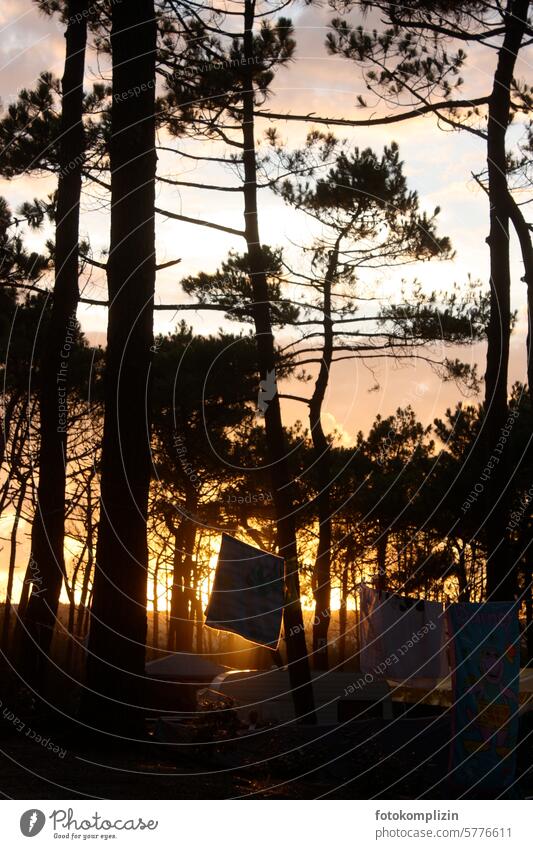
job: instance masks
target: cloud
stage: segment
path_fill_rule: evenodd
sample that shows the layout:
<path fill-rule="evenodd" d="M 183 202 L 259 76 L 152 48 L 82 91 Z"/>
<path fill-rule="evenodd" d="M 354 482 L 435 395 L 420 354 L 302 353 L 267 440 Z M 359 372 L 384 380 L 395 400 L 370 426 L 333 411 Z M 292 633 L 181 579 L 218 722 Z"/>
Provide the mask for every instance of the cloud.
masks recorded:
<path fill-rule="evenodd" d="M 22 88 L 33 85 L 42 70 L 52 70 L 56 75 L 61 73 L 64 54 L 64 40 L 62 28 L 55 18 L 49 18 L 38 11 L 37 7 L 26 0 L 3 0 L 0 12 L 0 61 L 1 99 L 4 104 L 15 99 Z"/>

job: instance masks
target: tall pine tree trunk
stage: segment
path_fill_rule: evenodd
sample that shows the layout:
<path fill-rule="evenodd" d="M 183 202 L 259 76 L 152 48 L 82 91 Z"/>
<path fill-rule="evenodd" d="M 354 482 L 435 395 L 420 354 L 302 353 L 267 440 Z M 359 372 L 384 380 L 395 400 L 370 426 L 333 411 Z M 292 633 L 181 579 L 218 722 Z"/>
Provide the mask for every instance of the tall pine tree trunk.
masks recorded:
<path fill-rule="evenodd" d="M 387 552 L 389 533 L 389 528 L 384 529 L 380 527 L 379 532 L 379 536 L 376 543 L 377 559 L 377 578 L 376 587 L 379 592 L 386 591 L 388 583 L 387 576 Z"/>
<path fill-rule="evenodd" d="M 158 583 L 159 571 L 159 565 L 160 561 L 158 556 L 154 565 L 153 581 L 152 585 L 153 595 L 153 609 L 152 632 L 152 647 L 157 650 L 159 645 L 159 612 L 158 607 L 159 587 Z"/>
<path fill-rule="evenodd" d="M 10 636 L 10 620 L 11 616 L 14 575 L 16 566 L 17 544 L 18 531 L 21 515 L 26 493 L 27 482 L 24 478 L 21 482 L 15 507 L 15 513 L 11 532 L 10 543 L 10 552 L 8 568 L 8 574 L 4 610 L 1 645 L 4 652 L 6 652 L 8 648 Z"/>
<path fill-rule="evenodd" d="M 528 383 L 532 409 L 533 409 L 533 247 L 530 224 L 526 221 L 521 208 L 509 192 L 509 215 L 519 240 L 524 268 L 524 275 L 523 279 L 526 284 L 527 294 L 528 332 L 526 346 Z"/>
<path fill-rule="evenodd" d="M 339 670 L 342 669 L 346 659 L 346 642 L 347 620 L 348 586 L 349 573 L 352 551 L 351 543 L 349 541 L 346 553 L 346 558 L 342 568 L 341 585 L 341 591 L 339 615 L 339 631 L 338 658 Z"/>
<path fill-rule="evenodd" d="M 89 689 L 85 702 L 86 717 L 94 721 L 94 713 L 109 727 L 124 729 L 125 722 L 135 729 L 141 725 L 142 717 L 133 710 L 141 697 L 145 660 L 148 550 L 147 543 L 148 494 L 151 468 L 148 386 L 153 338 L 153 303 L 155 280 L 155 241 L 154 218 L 156 160 L 155 145 L 155 76 L 156 26 L 153 0 L 133 0 L 112 4 L 112 31 L 113 93 L 110 153 L 111 179 L 111 239 L 108 266 L 109 303 L 104 432 L 102 445 L 101 502 L 89 643 L 88 672 Z"/>
<path fill-rule="evenodd" d="M 87 484 L 86 523 L 87 562 L 84 570 L 80 598 L 77 615 L 76 624 L 76 632 L 78 636 L 84 636 L 84 622 L 88 605 L 89 587 L 93 571 L 94 561 L 94 533 L 93 518 L 92 485 L 93 475 L 90 473 Z"/>
<path fill-rule="evenodd" d="M 183 624 L 187 615 L 187 608 L 184 587 L 183 565 L 184 557 L 183 549 L 184 545 L 184 532 L 186 519 L 182 519 L 174 534 L 173 571 L 170 605 L 170 617 L 167 638 L 167 651 L 178 651 L 183 642 L 182 633 Z"/>
<path fill-rule="evenodd" d="M 183 622 L 183 642 L 178 650 L 191 652 L 193 648 L 194 633 L 195 593 L 193 587 L 193 575 L 195 568 L 194 555 L 197 531 L 195 518 L 198 507 L 198 497 L 194 487 L 187 481 L 186 488 L 186 507 L 187 517 L 185 522 L 183 542 L 184 547 L 182 560 L 183 568 L 183 583 L 185 598 L 186 616 Z"/>
<path fill-rule="evenodd" d="M 284 609 L 284 628 L 288 659 L 288 664 L 296 716 L 305 722 L 315 722 L 314 702 L 301 608 L 298 559 L 294 513 L 293 485 L 288 465 L 284 431 L 282 423 L 279 397 L 276 390 L 265 411 L 266 437 L 277 529 L 279 553 L 286 561 L 286 601 Z M 252 69 L 254 60 L 253 33 L 255 0 L 244 0 L 244 54 L 245 58 L 242 126 L 243 130 L 244 195 L 245 233 L 254 303 L 253 308 L 260 378 L 268 385 L 275 379 L 275 348 L 271 320 L 265 259 L 260 240 L 257 207 L 257 167 L 255 151 L 254 112 L 254 89 Z"/>
<path fill-rule="evenodd" d="M 50 320 L 41 362 L 40 393 L 40 445 L 37 502 L 32 531 L 31 549 L 38 582 L 33 582 L 22 625 L 19 630 L 21 671 L 32 680 L 40 663 L 39 655 L 47 655 L 50 648 L 65 568 L 64 549 L 68 382 L 70 344 L 79 297 L 78 276 L 79 254 L 79 218 L 84 150 L 83 109 L 83 88 L 87 31 L 86 20 L 87 0 L 71 0 L 67 4 L 66 55 L 63 75 L 59 151 L 60 168 L 57 195 L 55 251 L 55 279 Z"/>
<path fill-rule="evenodd" d="M 458 582 L 458 602 L 470 602 L 470 590 L 466 570 L 466 543 L 463 543 L 460 552 L 456 570 L 456 574 Z"/>
<path fill-rule="evenodd" d="M 508 499 L 505 490 L 508 480 L 508 470 L 506 461 L 509 437 L 504 433 L 508 413 L 507 392 L 511 317 L 510 294 L 509 215 L 506 151 L 506 132 L 510 121 L 511 87 L 517 56 L 527 22 L 528 0 L 517 0 L 509 3 L 504 41 L 499 52 L 492 93 L 490 97 L 487 136 L 488 187 L 490 207 L 490 230 L 489 235 L 491 300 L 485 380 L 485 415 L 484 428 L 488 459 L 494 455 L 499 459 L 486 485 L 486 507 L 485 526 L 487 545 L 487 598 L 494 600 L 512 600 L 517 592 L 517 570 L 510 557 L 507 527 Z"/>
<path fill-rule="evenodd" d="M 313 590 L 315 602 L 315 616 L 313 622 L 313 665 L 316 670 L 327 670 L 329 665 L 328 652 L 328 633 L 331 616 L 330 606 L 331 600 L 331 560 L 332 526 L 330 495 L 331 489 L 331 455 L 330 444 L 323 430 L 321 416 L 324 399 L 330 375 L 333 355 L 333 326 L 331 314 L 331 291 L 338 264 L 339 237 L 336 246 L 330 253 L 323 285 L 323 316 L 324 338 L 320 366 L 309 408 L 310 427 L 318 482 L 318 491 L 316 502 L 318 508 L 319 534 L 317 551 L 313 573 Z"/>
<path fill-rule="evenodd" d="M 528 573 L 526 573 L 525 578 L 526 585 L 525 592 L 526 628 L 527 665 L 527 667 L 533 667 L 533 571 L 530 569 Z"/>

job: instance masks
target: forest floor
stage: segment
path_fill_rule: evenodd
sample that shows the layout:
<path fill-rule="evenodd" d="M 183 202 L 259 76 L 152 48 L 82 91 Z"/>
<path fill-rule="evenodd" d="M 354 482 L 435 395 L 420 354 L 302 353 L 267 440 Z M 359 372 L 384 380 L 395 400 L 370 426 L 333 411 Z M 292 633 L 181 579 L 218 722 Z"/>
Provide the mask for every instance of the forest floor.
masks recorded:
<path fill-rule="evenodd" d="M 299 726 L 274 727 L 215 742 L 169 744 L 155 741 L 111 743 L 110 738 L 82 739 L 73 727 L 66 733 L 57 726 L 39 727 L 40 734 L 17 728 L 12 721 L 0 720 L 0 791 L 6 799 L 188 799 L 251 798 L 274 799 L 344 798 L 357 799 L 460 799 L 461 793 L 450 788 L 446 781 L 450 725 L 448 716 L 430 719 L 353 720 L 341 726 L 312 728 Z M 533 714 L 521 722 L 521 741 L 518 753 L 518 777 L 509 798 L 533 797 Z M 493 798 L 489 795 L 474 791 L 471 798 Z"/>

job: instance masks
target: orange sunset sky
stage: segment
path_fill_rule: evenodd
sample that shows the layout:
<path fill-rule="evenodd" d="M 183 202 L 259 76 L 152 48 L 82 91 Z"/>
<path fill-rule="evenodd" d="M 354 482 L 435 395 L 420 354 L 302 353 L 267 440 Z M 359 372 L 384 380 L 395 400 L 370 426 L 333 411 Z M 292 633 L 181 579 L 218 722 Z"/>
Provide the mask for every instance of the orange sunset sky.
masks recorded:
<path fill-rule="evenodd" d="M 425 117 L 389 127 L 337 129 L 336 133 L 361 147 L 372 146 L 379 152 L 383 145 L 397 140 L 411 188 L 418 190 L 423 208 L 432 211 L 437 204 L 441 207 L 439 232 L 450 236 L 457 255 L 453 261 L 428 263 L 363 275 L 362 284 L 370 292 L 377 288 L 391 298 L 398 297 L 402 277 L 411 281 L 415 276 L 429 289 L 446 289 L 454 282 L 465 283 L 469 274 L 487 286 L 488 274 L 488 201 L 471 176 L 484 168 L 484 141 L 469 134 L 440 129 L 433 118 Z M 423 364 L 400 367 L 385 360 L 372 373 L 360 361 L 335 365 L 325 405 L 325 423 L 329 430 L 338 429 L 342 443 L 351 445 L 359 428 L 366 431 L 377 413 L 388 416 L 400 405 L 410 404 L 426 424 L 462 397 L 455 386 L 443 383 Z M 351 63 L 328 55 L 324 46 L 327 21 L 334 15 L 327 7 L 311 8 L 295 3 L 288 13 L 293 19 L 297 44 L 295 61 L 276 76 L 268 105 L 272 110 L 342 117 L 363 117 L 356 104 L 357 94 L 363 91 L 358 70 Z M 14 99 L 21 88 L 33 85 L 40 71 L 49 70 L 61 77 L 64 54 L 63 29 L 58 21 L 41 15 L 30 0 L 3 0 L 0 9 L 0 97 L 4 106 Z M 157 217 L 158 263 L 181 257 L 181 264 L 158 274 L 157 299 L 161 304 L 188 300 L 179 291 L 179 279 L 200 270 L 213 271 L 231 248 L 244 250 L 237 237 Z M 158 188 L 158 206 L 238 227 L 242 224 L 241 195 L 213 194 L 167 186 Z M 308 220 L 287 209 L 281 200 L 265 193 L 260 204 L 262 242 L 287 246 L 305 243 L 310 235 Z M 517 244 L 513 243 L 513 306 L 519 313 L 512 343 L 510 382 L 526 379 L 525 342 L 527 327 L 524 286 Z M 90 238 L 95 257 L 102 258 L 108 246 L 109 210 L 101 193 L 89 186 L 83 197 L 82 235 Z M 204 167 L 164 153 L 159 160 L 160 174 L 188 180 L 229 183 L 233 175 L 212 164 Z M 496 53 L 472 48 L 464 74 L 463 97 L 474 97 L 490 88 Z M 2 182 L 0 190 L 15 210 L 24 200 L 45 196 L 55 188 L 55 178 L 33 175 Z M 183 316 L 200 332 L 215 332 L 220 326 L 239 331 L 217 313 L 157 313 L 155 319 L 156 331 L 170 331 Z M 77 316 L 91 340 L 105 344 L 106 310 L 82 305 Z M 309 127 L 302 124 L 277 122 L 279 132 L 289 147 L 302 142 Z M 480 373 L 484 372 L 484 345 L 447 353 L 480 363 Z M 95 272 L 84 295 L 106 298 L 104 272 Z M 305 407 L 286 401 L 285 420 L 305 419 Z M 88 59 L 88 80 L 98 80 L 101 68 L 92 49 Z M 27 234 L 30 246 L 40 247 L 51 234 L 50 227 L 41 232 Z M 529 76 L 526 51 L 518 62 L 518 76 Z M 199 152 L 199 143 L 184 139 L 179 146 Z M 257 135 L 260 139 L 269 122 L 258 122 Z M 519 126 L 511 128 L 510 137 L 519 137 Z M 383 108 L 376 102 L 375 115 Z"/>

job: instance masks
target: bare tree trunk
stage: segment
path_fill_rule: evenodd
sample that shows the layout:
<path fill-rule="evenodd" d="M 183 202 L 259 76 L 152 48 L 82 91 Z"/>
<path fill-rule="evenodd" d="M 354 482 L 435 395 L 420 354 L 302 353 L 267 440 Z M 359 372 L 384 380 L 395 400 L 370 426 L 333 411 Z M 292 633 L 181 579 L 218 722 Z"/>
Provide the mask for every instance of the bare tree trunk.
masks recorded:
<path fill-rule="evenodd" d="M 199 654 L 203 654 L 203 641 L 204 627 L 203 606 L 201 597 L 197 596 L 195 603 L 196 634 L 196 650 Z"/>
<path fill-rule="evenodd" d="M 85 541 L 82 549 L 76 563 L 72 576 L 72 585 L 71 592 L 69 592 L 69 610 L 68 623 L 67 627 L 70 635 L 73 635 L 75 631 L 76 607 L 76 602 L 75 598 L 77 579 L 87 551 L 87 542 Z"/>
<path fill-rule="evenodd" d="M 10 554 L 8 568 L 8 573 L 2 630 L 2 648 L 4 652 L 7 652 L 9 644 L 10 620 L 11 615 L 14 575 L 16 565 L 17 543 L 17 537 L 21 514 L 26 492 L 26 480 L 21 482 L 17 501 L 15 507 L 15 512 L 10 539 Z"/>
<path fill-rule="evenodd" d="M 478 567 L 478 542 L 473 538 L 470 542 L 470 550 L 471 554 L 470 559 L 469 581 L 471 588 L 471 600 L 476 602 L 482 600 L 484 593 L 484 587 L 483 585 L 485 573 L 483 566 Z M 479 591 L 478 588 L 478 577 L 479 579 Z"/>
<path fill-rule="evenodd" d="M 332 286 L 337 270 L 340 236 L 334 248 L 330 253 L 323 285 L 323 316 L 324 338 L 320 366 L 309 408 L 310 427 L 313 444 L 318 481 L 318 493 L 316 501 L 318 507 L 319 533 L 317 552 L 313 573 L 313 589 L 315 601 L 315 616 L 313 622 L 313 665 L 316 670 L 327 670 L 329 665 L 328 650 L 328 633 L 331 616 L 331 559 L 332 525 L 330 496 L 331 488 L 331 448 L 322 426 L 321 415 L 324 398 L 330 375 L 333 355 L 333 325 L 331 313 L 331 294 Z"/>
<path fill-rule="evenodd" d="M 466 544 L 463 545 L 460 551 L 456 572 L 459 587 L 458 600 L 460 602 L 470 602 L 470 588 L 468 582 L 466 571 L 466 565 L 465 561 L 466 553 Z"/>
<path fill-rule="evenodd" d="M 31 571 L 32 557 L 30 556 L 26 569 L 18 605 L 17 608 L 17 616 L 16 639 L 17 643 L 21 638 L 19 634 L 22 627 L 20 621 L 24 615 L 28 602 L 32 576 Z"/>
<path fill-rule="evenodd" d="M 85 639 L 87 638 L 89 630 L 90 610 L 92 604 L 93 592 L 94 587 L 90 586 L 88 590 L 87 605 L 82 611 L 81 629 L 80 634 Z"/>
<path fill-rule="evenodd" d="M 170 610 L 170 616 L 167 639 L 167 649 L 170 651 L 178 651 L 183 642 L 181 635 L 184 621 L 187 615 L 187 609 L 184 588 L 184 580 L 182 564 L 184 559 L 183 553 L 184 545 L 184 525 L 186 520 L 183 518 L 175 533 L 174 542 L 173 567 L 173 579 L 171 591 Z"/>
<path fill-rule="evenodd" d="M 66 636 L 68 641 L 65 659 L 66 668 L 73 670 L 74 666 L 75 658 L 77 654 L 76 649 L 78 645 L 76 622 L 76 586 L 79 573 L 83 563 L 87 549 L 87 541 L 85 541 L 73 571 L 71 588 L 68 587 L 68 580 L 65 580 L 69 602 L 69 609 Z"/>
<path fill-rule="evenodd" d="M 157 35 L 153 0 L 131 0 L 127 3 L 113 3 L 111 39 L 113 74 L 110 156 L 111 178 L 111 243 L 107 267 L 109 294 L 108 334 L 104 431 L 102 444 L 101 503 L 89 644 L 87 696 L 84 703 L 84 716 L 111 728 L 123 730 L 129 724 L 134 731 L 142 729 L 142 716 L 134 711 L 143 685 L 147 623 L 146 607 L 148 554 L 147 537 L 148 494 L 151 470 L 149 409 L 147 403 L 153 329 L 153 302 L 155 282 L 155 241 L 154 218 L 156 159 L 155 146 L 155 63 Z"/>
<path fill-rule="evenodd" d="M 153 648 L 158 649 L 159 641 L 159 622 L 158 599 L 158 586 L 159 564 L 159 556 L 154 564 L 153 585 L 153 618 L 152 622 L 153 626 L 152 631 L 152 638 Z"/>
<path fill-rule="evenodd" d="M 350 548 L 348 548 L 346 555 L 346 559 L 343 565 L 341 581 L 341 594 L 339 614 L 339 643 L 338 658 L 339 666 L 341 669 L 346 659 L 346 641 L 347 619 L 348 586 L 349 572 L 349 568 L 351 556 Z"/>
<path fill-rule="evenodd" d="M 77 635 L 82 636 L 84 632 L 83 628 L 88 606 L 88 593 L 94 562 L 94 530 L 93 517 L 92 494 L 92 475 L 90 475 L 87 484 L 87 504 L 86 508 L 87 524 L 87 537 L 86 541 L 87 549 L 87 563 L 84 572 L 77 618 Z"/>
<path fill-rule="evenodd" d="M 388 583 L 387 578 L 387 551 L 389 531 L 380 529 L 378 539 L 376 544 L 377 556 L 377 567 L 378 571 L 377 584 L 378 591 L 386 591 Z"/>
<path fill-rule="evenodd" d="M 168 642 L 168 650 L 173 651 L 191 651 L 193 646 L 194 628 L 194 615 L 195 595 L 191 586 L 193 577 L 194 565 L 193 555 L 196 536 L 196 528 L 193 516 L 197 509 L 197 495 L 193 488 L 188 488 L 186 500 L 186 513 L 175 532 L 175 540 L 171 605 L 171 615 Z"/>
<path fill-rule="evenodd" d="M 15 409 L 20 399 L 20 393 L 13 391 L 3 411 L 0 429 L 0 468 L 3 466 L 6 452 L 6 447 L 9 441 L 11 426 Z"/>
<path fill-rule="evenodd" d="M 506 151 L 506 134 L 511 112 L 511 87 L 517 55 L 527 23 L 528 0 L 518 0 L 508 3 L 505 38 L 499 52 L 493 88 L 489 101 L 487 141 L 488 187 L 490 207 L 490 231 L 489 235 L 491 300 L 485 380 L 485 415 L 484 428 L 488 459 L 496 452 L 498 461 L 487 483 L 485 525 L 487 544 L 487 598 L 494 600 L 513 600 L 517 590 L 517 569 L 510 559 L 507 525 L 508 501 L 505 490 L 508 479 L 506 437 L 503 433 L 508 415 L 507 392 L 511 317 L 510 300 L 509 215 Z"/>
<path fill-rule="evenodd" d="M 532 351 L 533 345 L 533 249 L 530 226 L 524 217 L 521 208 L 509 193 L 509 214 L 519 240 L 524 267 L 524 279 L 527 289 L 528 319 L 528 331 L 526 347 L 527 355 L 527 368 L 529 393 L 533 409 L 533 355 Z"/>
<path fill-rule="evenodd" d="M 68 360 L 76 323 L 76 311 L 78 302 L 79 216 L 85 141 L 83 126 L 83 87 L 87 33 L 87 0 L 70 0 L 66 6 L 66 55 L 62 85 L 62 107 L 59 152 L 60 167 L 57 196 L 55 252 L 55 279 L 50 322 L 41 361 L 40 406 L 40 446 L 37 503 L 32 532 L 32 556 L 40 581 L 32 583 L 32 589 L 24 615 L 24 626 L 20 630 L 21 643 L 19 647 L 22 675 L 34 679 L 38 665 L 50 649 L 65 569 L 64 556 L 65 493 L 66 477 Z"/>
<path fill-rule="evenodd" d="M 193 623 L 196 633 L 196 650 L 199 654 L 203 654 L 204 634 L 204 621 L 202 595 L 202 587 L 201 580 L 202 576 L 201 567 L 202 560 L 201 558 L 202 544 L 204 540 L 204 533 L 201 532 L 196 534 L 196 549 L 195 553 L 196 559 L 195 564 L 193 586 Z"/>
<path fill-rule="evenodd" d="M 523 577 L 521 595 L 525 605 L 525 613 L 526 617 L 525 628 L 525 636 L 527 661 L 525 665 L 529 667 L 533 667 L 533 528 L 528 521 L 521 529 L 518 538 L 515 550 L 517 558 L 520 563 L 520 570 Z"/>
<path fill-rule="evenodd" d="M 186 616 L 183 622 L 183 643 L 179 650 L 189 652 L 193 650 L 195 609 L 196 597 L 193 588 L 193 576 L 195 567 L 194 558 L 196 535 L 196 526 L 194 516 L 197 510 L 197 499 L 195 491 L 191 490 L 188 494 L 186 505 L 189 516 L 186 521 L 184 533 L 183 572 L 183 581 L 186 610 Z"/>
<path fill-rule="evenodd" d="M 293 510 L 292 478 L 288 466 L 279 397 L 276 390 L 265 411 L 265 429 L 277 527 L 279 552 L 286 564 L 286 603 L 284 609 L 284 627 L 290 677 L 296 716 L 303 721 L 315 721 L 314 702 L 301 608 L 297 544 Z M 243 93 L 243 141 L 245 228 L 251 282 L 254 300 L 253 307 L 260 378 L 268 386 L 275 378 L 275 349 L 271 320 L 265 259 L 260 240 L 257 207 L 257 168 L 255 150 L 254 111 L 254 89 L 252 69 L 254 60 L 253 29 L 255 10 L 255 0 L 244 0 L 244 55 L 246 63 L 243 72 L 245 89 Z"/>
<path fill-rule="evenodd" d="M 526 620 L 526 632 L 527 654 L 527 667 L 533 667 L 533 573 L 531 570 L 525 576 L 526 585 L 525 596 Z"/>

